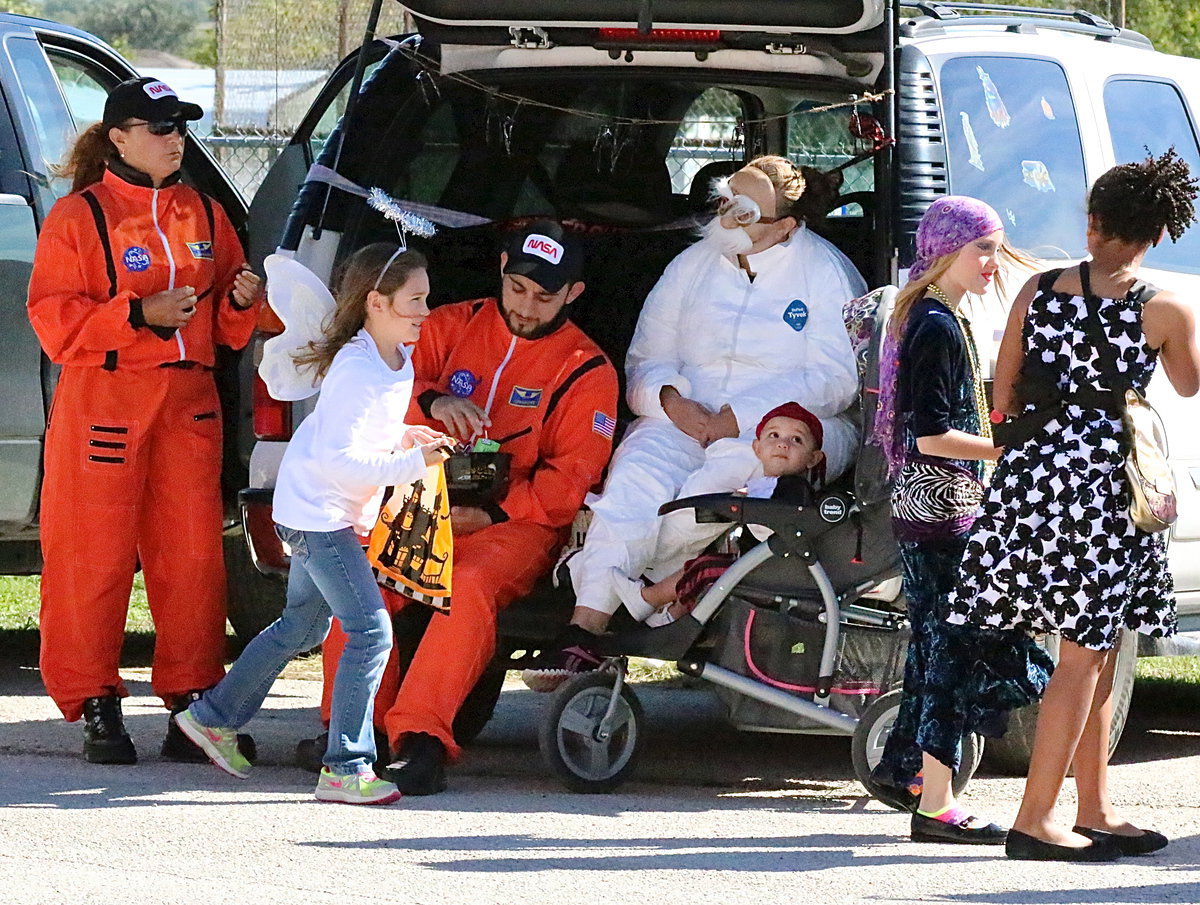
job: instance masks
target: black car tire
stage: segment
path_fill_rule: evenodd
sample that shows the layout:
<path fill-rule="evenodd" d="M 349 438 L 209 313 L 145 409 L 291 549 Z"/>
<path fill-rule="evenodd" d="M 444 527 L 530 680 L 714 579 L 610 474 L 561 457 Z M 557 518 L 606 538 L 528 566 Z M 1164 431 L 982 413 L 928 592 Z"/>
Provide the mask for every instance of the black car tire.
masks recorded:
<path fill-rule="evenodd" d="M 989 739 L 987 747 L 987 760 L 990 768 L 1005 775 L 1022 776 L 1027 774 L 1033 747 L 1040 705 L 1036 703 L 1011 713 L 1006 735 L 998 739 Z M 1109 755 L 1114 753 L 1120 741 L 1129 713 L 1135 678 L 1138 642 L 1137 634 L 1126 629 L 1123 634 L 1113 681 L 1113 713 L 1110 728 Z M 1057 635 L 1047 639 L 1046 648 L 1057 663 L 1058 656 Z"/>

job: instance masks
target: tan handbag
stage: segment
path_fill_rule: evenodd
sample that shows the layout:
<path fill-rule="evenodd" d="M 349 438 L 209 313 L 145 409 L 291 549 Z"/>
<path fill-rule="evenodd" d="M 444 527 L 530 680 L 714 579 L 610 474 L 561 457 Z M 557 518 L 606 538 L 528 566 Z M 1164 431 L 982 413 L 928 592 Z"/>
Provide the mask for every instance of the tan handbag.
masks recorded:
<path fill-rule="evenodd" d="M 1130 490 L 1130 515 L 1136 527 L 1145 532 L 1166 531 L 1178 518 L 1175 484 L 1168 460 L 1166 435 L 1159 415 L 1140 392 L 1127 385 L 1127 381 L 1118 370 L 1115 350 L 1106 337 L 1095 313 L 1089 307 L 1090 315 L 1084 325 L 1085 332 L 1089 332 L 1096 349 L 1100 368 L 1123 403 L 1121 416 L 1129 448 L 1125 463 Z M 1140 307 L 1159 290 L 1139 280 L 1129 291 L 1127 299 Z M 1080 263 L 1079 273 L 1085 300 L 1092 300 L 1089 262 Z"/>
<path fill-rule="evenodd" d="M 1161 420 L 1155 410 L 1142 395 L 1131 387 L 1124 392 L 1125 410 L 1124 419 L 1129 432 L 1131 448 L 1126 460 L 1126 467 L 1130 488 L 1130 514 L 1137 528 L 1147 532 L 1156 532 L 1168 529 L 1178 518 L 1175 483 L 1168 459 L 1167 443 Z"/>

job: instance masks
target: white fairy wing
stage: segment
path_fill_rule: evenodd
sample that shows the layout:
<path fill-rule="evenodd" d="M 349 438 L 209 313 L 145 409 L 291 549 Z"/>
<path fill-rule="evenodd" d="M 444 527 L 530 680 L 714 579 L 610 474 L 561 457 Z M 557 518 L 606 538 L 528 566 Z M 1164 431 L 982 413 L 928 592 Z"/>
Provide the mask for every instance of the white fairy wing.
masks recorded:
<path fill-rule="evenodd" d="M 323 282 L 312 271 L 293 259 L 279 254 L 271 254 L 264 261 L 268 302 L 286 327 L 282 333 L 266 341 L 258 371 L 272 397 L 281 401 L 297 401 L 310 397 L 318 391 L 320 383 L 310 366 L 299 370 L 293 357 L 324 335 L 324 330 L 336 307 L 335 300 Z"/>

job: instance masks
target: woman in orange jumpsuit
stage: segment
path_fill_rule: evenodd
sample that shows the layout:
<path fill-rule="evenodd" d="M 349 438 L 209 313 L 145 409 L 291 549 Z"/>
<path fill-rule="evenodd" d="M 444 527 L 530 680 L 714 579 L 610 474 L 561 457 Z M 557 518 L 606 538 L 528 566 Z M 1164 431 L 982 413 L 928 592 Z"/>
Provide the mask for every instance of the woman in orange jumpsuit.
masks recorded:
<path fill-rule="evenodd" d="M 213 372 L 216 344 L 242 348 L 254 328 L 260 280 L 247 269 L 238 237 L 221 206 L 179 181 L 187 123 L 202 116 L 199 106 L 182 102 L 163 82 L 142 77 L 122 82 L 107 98 L 103 120 L 79 135 L 64 171 L 73 178 L 73 192 L 56 203 L 42 226 L 29 289 L 28 315 L 48 358 L 62 366 L 46 435 L 40 530 L 44 564 L 41 588 L 41 670 L 47 690 L 69 722 L 85 716 L 84 755 L 92 763 L 135 763 L 135 748 L 123 725 L 120 698 L 128 694 L 117 671 L 132 581 L 140 560 L 156 630 L 152 685 L 168 706 L 178 708 L 223 676 L 225 601 L 221 502 L 222 420 Z M 188 760 L 198 755 L 169 730 L 162 754 Z"/>

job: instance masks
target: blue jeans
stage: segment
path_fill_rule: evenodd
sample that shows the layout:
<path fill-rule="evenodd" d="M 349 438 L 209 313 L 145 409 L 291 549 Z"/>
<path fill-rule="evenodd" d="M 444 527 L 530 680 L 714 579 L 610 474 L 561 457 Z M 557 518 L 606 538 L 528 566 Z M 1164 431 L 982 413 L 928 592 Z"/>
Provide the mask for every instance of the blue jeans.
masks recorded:
<path fill-rule="evenodd" d="M 333 773 L 346 774 L 369 770 L 376 756 L 373 728 L 373 703 L 392 644 L 392 627 L 379 589 L 358 539 L 350 527 L 333 532 L 299 531 L 276 524 L 277 535 L 292 549 L 286 606 L 281 616 L 250 642 L 222 681 L 189 708 L 201 725 L 232 729 L 242 727 L 261 707 L 275 679 L 293 657 L 322 643 L 330 629 L 332 615 L 337 617 L 348 636 L 339 662 L 333 689 L 328 745 L 323 762 Z"/>

